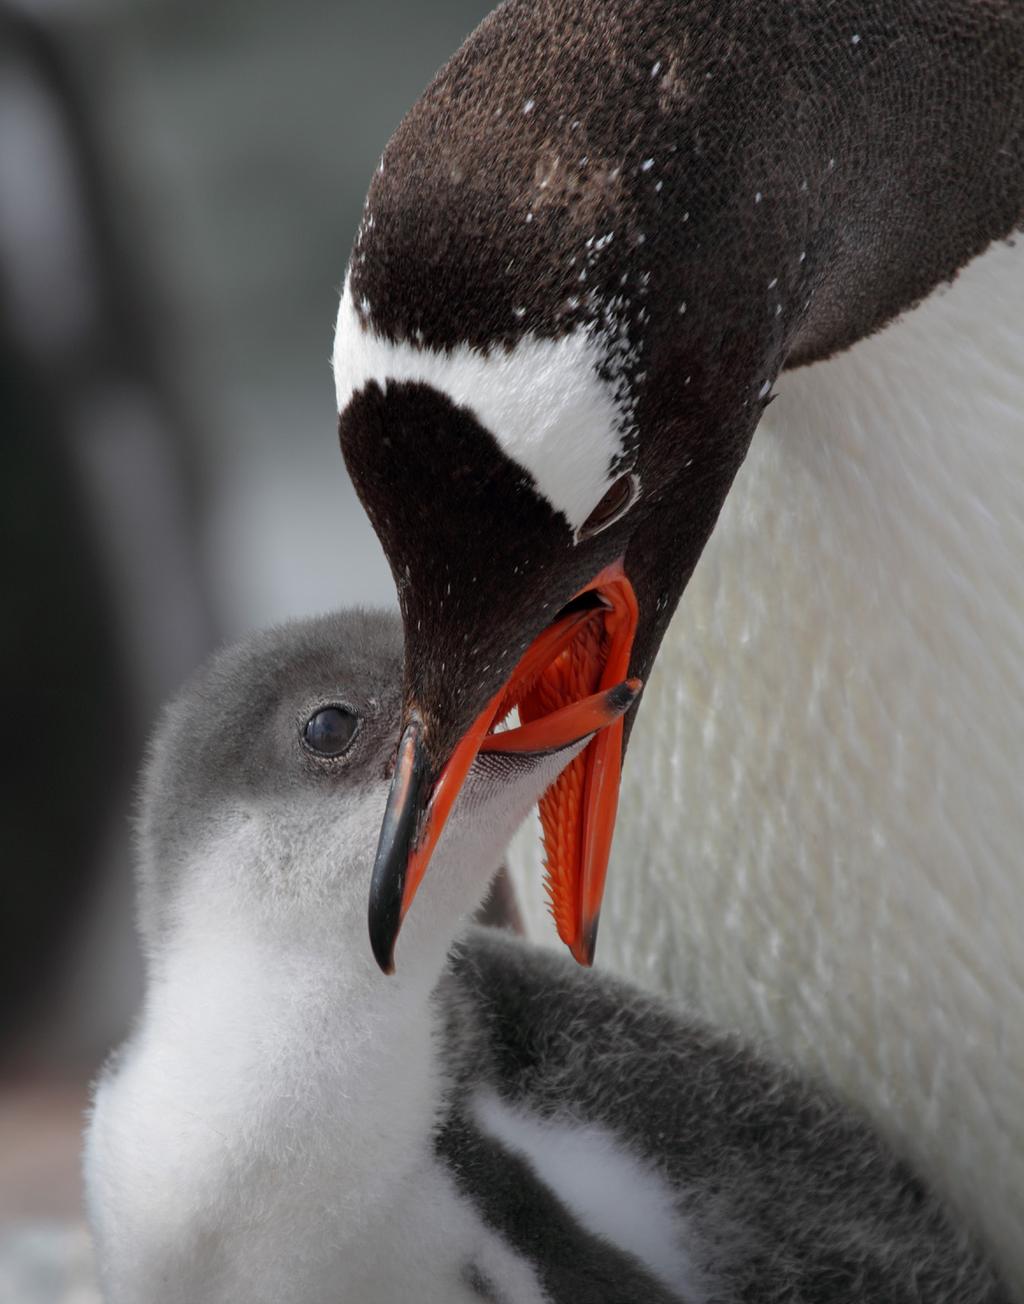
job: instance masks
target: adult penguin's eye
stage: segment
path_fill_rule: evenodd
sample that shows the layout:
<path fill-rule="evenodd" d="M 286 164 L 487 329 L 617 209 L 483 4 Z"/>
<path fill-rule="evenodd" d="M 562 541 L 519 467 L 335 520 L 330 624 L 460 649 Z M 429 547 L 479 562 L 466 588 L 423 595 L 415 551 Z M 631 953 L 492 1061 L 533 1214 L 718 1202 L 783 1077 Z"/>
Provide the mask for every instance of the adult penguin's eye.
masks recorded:
<path fill-rule="evenodd" d="M 308 719 L 303 729 L 303 741 L 308 748 L 320 756 L 335 757 L 342 755 L 352 743 L 358 728 L 359 718 L 348 709 L 340 706 L 327 706 L 319 710 Z"/>
<path fill-rule="evenodd" d="M 636 476 L 628 472 L 614 482 L 577 532 L 577 539 L 581 540 L 596 534 L 620 519 L 629 509 L 637 497 L 638 483 Z"/>

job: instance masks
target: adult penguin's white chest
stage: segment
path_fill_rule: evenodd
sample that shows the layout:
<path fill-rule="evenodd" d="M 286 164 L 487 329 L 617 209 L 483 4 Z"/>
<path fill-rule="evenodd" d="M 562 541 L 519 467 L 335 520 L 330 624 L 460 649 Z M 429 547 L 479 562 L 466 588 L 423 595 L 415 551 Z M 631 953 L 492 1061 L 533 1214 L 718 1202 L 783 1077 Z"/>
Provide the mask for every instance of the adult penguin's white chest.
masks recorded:
<path fill-rule="evenodd" d="M 597 962 L 696 1003 L 716 1021 L 762 1034 L 862 1102 L 925 1164 L 1024 1277 L 1024 880 L 1024 249 L 999 245 L 901 321 L 830 362 L 785 375 L 683 599 L 650 680 L 627 760 Z M 512 859 L 535 933 L 546 933 L 532 829 L 517 842 Z"/>

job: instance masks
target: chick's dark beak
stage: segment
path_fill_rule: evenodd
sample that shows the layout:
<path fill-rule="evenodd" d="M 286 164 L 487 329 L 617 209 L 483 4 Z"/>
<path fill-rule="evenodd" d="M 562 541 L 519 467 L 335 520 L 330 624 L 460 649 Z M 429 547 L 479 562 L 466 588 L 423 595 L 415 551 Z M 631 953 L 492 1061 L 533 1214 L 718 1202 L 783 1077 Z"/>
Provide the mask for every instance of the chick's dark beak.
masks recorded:
<path fill-rule="evenodd" d="M 601 572 L 529 646 L 506 683 L 484 706 L 435 777 L 430 763 L 424 725 L 414 707 L 402 736 L 373 870 L 369 908 L 370 943 L 383 972 L 393 973 L 396 938 L 474 760 L 481 751 L 533 753 L 559 750 L 590 736 L 590 743 L 565 769 L 542 797 L 540 806 L 545 845 L 548 895 L 559 934 L 580 963 L 591 964 L 617 805 L 623 738 L 623 717 L 639 695 L 640 680 L 626 678 L 638 616 L 634 591 L 619 562 Z M 495 732 L 513 709 L 518 709 L 519 726 Z"/>
<path fill-rule="evenodd" d="M 403 903 L 408 865 L 413 848 L 417 828 L 425 806 L 428 791 L 426 754 L 422 739 L 422 724 L 413 719 L 406 727 L 400 740 L 396 764 L 382 825 L 371 883 L 369 905 L 369 935 L 374 956 L 384 973 L 394 972 L 393 951 L 404 912 Z"/>

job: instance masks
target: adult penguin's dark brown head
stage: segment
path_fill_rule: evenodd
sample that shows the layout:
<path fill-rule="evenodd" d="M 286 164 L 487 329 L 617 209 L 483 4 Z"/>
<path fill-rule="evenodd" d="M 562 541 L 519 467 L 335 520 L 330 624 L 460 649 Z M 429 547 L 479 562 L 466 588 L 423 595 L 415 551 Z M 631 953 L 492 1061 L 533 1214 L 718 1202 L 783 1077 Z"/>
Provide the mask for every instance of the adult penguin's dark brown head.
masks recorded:
<path fill-rule="evenodd" d="M 375 874 L 370 928 L 378 958 L 389 967 L 395 938 L 472 757 L 481 748 L 553 745 L 620 682 L 647 677 L 669 618 L 710 534 L 780 368 L 824 357 L 884 325 L 1019 222 L 1024 204 L 1024 18 L 1020 6 L 952 0 L 839 0 L 833 3 L 511 0 L 484 22 L 413 108 L 386 149 L 369 194 L 340 306 L 334 356 L 342 447 L 353 480 L 385 549 L 398 585 L 406 642 L 404 749 Z M 629 717 L 597 733 L 541 803 L 551 894 L 558 929 L 579 960 L 591 960 Z M 525 732 L 493 733 L 514 706 Z"/>

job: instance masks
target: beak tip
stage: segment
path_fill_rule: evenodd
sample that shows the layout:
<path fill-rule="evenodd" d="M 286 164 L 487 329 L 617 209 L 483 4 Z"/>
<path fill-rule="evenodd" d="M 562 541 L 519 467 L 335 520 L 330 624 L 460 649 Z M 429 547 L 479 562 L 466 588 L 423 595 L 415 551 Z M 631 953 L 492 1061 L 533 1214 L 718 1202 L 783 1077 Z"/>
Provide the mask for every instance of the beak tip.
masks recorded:
<path fill-rule="evenodd" d="M 404 872 L 395 875 L 394 869 L 388 858 L 375 866 L 368 911 L 368 930 L 371 949 L 375 960 L 384 974 L 393 974 L 395 969 L 394 952 L 402 921 L 401 900 Z"/>
<path fill-rule="evenodd" d="M 595 915 L 592 919 L 585 921 L 580 936 L 575 945 L 571 948 L 573 956 L 580 965 L 588 968 L 593 966 L 596 949 L 596 944 L 599 921 L 599 915 Z"/>
<path fill-rule="evenodd" d="M 395 971 L 394 952 L 398 929 L 392 926 L 392 919 L 388 916 L 375 915 L 371 907 L 369 922 L 369 936 L 372 953 L 379 968 L 386 975 L 392 975 Z"/>
<path fill-rule="evenodd" d="M 372 946 L 373 956 L 379 968 L 384 975 L 391 976 L 395 973 L 395 966 L 393 953 L 389 953 L 380 949 L 376 946 Z"/>

